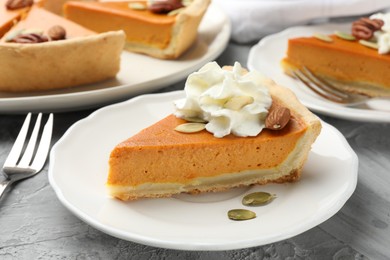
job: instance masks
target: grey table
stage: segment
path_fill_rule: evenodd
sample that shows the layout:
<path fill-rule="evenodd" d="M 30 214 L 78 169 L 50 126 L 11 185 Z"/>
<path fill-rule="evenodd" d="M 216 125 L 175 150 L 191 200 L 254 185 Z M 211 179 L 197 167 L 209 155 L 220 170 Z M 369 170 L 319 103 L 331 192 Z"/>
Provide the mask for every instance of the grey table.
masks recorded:
<path fill-rule="evenodd" d="M 0 205 L 0 259 L 390 259 L 390 123 L 366 123 L 349 121 L 319 115 L 323 120 L 335 126 L 346 138 L 359 157 L 359 177 L 356 190 L 350 199 L 336 215 L 320 225 L 292 238 L 268 245 L 238 250 L 224 251 L 182 251 L 156 248 L 130 242 L 112 237 L 93 228 L 76 217 L 60 203 L 48 181 L 47 172 L 49 161 L 41 173 L 34 177 L 16 184 Z M 5 160 L 22 123 L 25 115 L 0 115 L 0 165 Z M 72 124 L 90 114 L 94 109 L 89 110 L 55 114 L 55 122 L 53 143 L 57 141 Z M 232 64 L 235 60 L 246 66 L 250 46 L 231 43 L 217 61 L 222 65 Z M 183 88 L 183 81 L 158 91 L 164 92 Z"/>

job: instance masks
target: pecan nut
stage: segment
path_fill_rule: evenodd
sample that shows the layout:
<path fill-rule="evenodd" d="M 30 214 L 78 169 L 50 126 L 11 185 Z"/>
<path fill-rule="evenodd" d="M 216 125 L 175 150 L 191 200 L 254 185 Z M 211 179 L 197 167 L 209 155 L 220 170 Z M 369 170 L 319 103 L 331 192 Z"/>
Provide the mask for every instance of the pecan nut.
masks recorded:
<path fill-rule="evenodd" d="M 154 13 L 164 14 L 180 8 L 184 6 L 181 1 L 182 0 L 161 0 L 159 1 L 155 1 L 150 5 L 148 6 L 148 10 Z"/>
<path fill-rule="evenodd" d="M 365 17 L 364 17 L 352 23 L 352 35 L 359 39 L 369 40 L 373 36 L 374 32 L 380 30 L 384 24 L 383 20 L 379 19 L 372 19 Z"/>
<path fill-rule="evenodd" d="M 48 30 L 48 35 L 50 39 L 51 40 L 53 41 L 62 40 L 66 38 L 66 30 L 61 26 L 57 25 L 52 27 Z"/>
<path fill-rule="evenodd" d="M 277 105 L 272 105 L 270 109 L 266 118 L 265 125 L 266 129 L 276 130 L 280 130 L 284 128 L 290 120 L 291 114 L 289 109 L 285 107 Z"/>
<path fill-rule="evenodd" d="M 30 33 L 26 34 L 20 34 L 14 37 L 10 42 L 21 43 L 36 43 L 47 42 L 48 40 L 49 39 L 45 36 L 40 34 L 33 33 Z"/>
<path fill-rule="evenodd" d="M 14 10 L 26 7 L 32 6 L 34 2 L 33 0 L 8 0 L 5 5 L 8 10 Z"/>

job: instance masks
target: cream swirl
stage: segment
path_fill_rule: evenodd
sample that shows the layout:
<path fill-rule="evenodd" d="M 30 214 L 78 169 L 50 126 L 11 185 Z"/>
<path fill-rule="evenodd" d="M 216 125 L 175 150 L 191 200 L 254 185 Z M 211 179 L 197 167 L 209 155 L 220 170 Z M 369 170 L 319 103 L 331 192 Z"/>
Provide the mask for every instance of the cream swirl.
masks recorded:
<path fill-rule="evenodd" d="M 265 126 L 265 120 L 268 110 L 272 103 L 272 100 L 267 88 L 264 84 L 266 78 L 256 71 L 247 72 L 237 61 L 230 71 L 223 69 L 215 62 L 211 62 L 203 66 L 200 70 L 189 75 L 185 84 L 185 88 L 186 98 L 174 102 L 176 108 L 175 115 L 180 118 L 199 118 L 206 121 L 206 130 L 212 133 L 216 137 L 222 137 L 231 133 L 237 136 L 245 137 L 258 135 Z"/>
<path fill-rule="evenodd" d="M 374 33 L 374 38 L 375 36 L 378 46 L 378 53 L 381 54 L 386 54 L 390 52 L 390 13 L 378 13 L 373 15 L 372 16 L 371 14 L 370 19 L 378 19 L 383 20 L 384 24 L 381 28 L 381 30 L 379 30 Z"/>

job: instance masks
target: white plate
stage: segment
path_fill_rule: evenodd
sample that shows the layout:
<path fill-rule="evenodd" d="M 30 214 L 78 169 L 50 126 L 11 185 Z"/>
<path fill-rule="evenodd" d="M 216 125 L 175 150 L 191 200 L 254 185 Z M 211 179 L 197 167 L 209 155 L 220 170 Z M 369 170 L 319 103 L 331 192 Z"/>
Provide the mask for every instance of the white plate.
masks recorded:
<path fill-rule="evenodd" d="M 164 199 L 147 199 L 131 202 L 123 202 L 109 197 L 105 188 L 108 169 L 108 160 L 110 152 L 116 144 L 171 113 L 173 109 L 172 101 L 184 96 L 182 90 L 170 93 L 143 95 L 122 103 L 115 104 L 98 110 L 85 119 L 74 124 L 54 146 L 50 156 L 49 180 L 61 202 L 74 214 L 92 226 L 110 235 L 135 242 L 158 247 L 187 250 L 228 250 L 262 245 L 285 239 L 299 234 L 325 221 L 337 212 L 352 194 L 356 186 L 358 162 L 357 157 L 339 131 L 323 122 L 323 130 L 314 145 L 304 169 L 302 179 L 294 184 L 274 184 L 232 190 L 228 192 L 198 195 L 182 195 Z M 240 201 L 245 193 L 262 190 L 275 193 L 278 197 L 268 206 L 251 208 L 259 216 L 255 219 L 242 222 L 235 222 L 227 219 L 227 210 L 243 207 Z"/>
<path fill-rule="evenodd" d="M 312 92 L 295 80 L 285 74 L 280 66 L 280 62 L 286 53 L 288 40 L 290 38 L 304 36 L 311 36 L 317 32 L 328 34 L 332 33 L 336 30 L 348 32 L 350 29 L 350 23 L 346 24 L 327 24 L 315 26 L 311 26 L 293 27 L 276 34 L 265 37 L 256 45 L 251 48 L 248 59 L 248 68 L 257 70 L 263 73 L 278 83 L 293 90 L 302 103 L 312 110 L 327 115 L 347 119 L 359 121 L 374 122 L 390 122 L 390 101 L 376 102 L 370 103 L 370 108 L 350 108 L 328 101 Z M 386 108 L 386 111 L 379 110 L 379 107 Z"/>
<path fill-rule="evenodd" d="M 211 4 L 204 17 L 199 27 L 197 41 L 183 56 L 176 60 L 163 60 L 152 58 L 147 56 L 123 51 L 121 58 L 121 68 L 116 78 L 105 82 L 67 89 L 35 93 L 12 94 L 8 93 L 0 92 L 0 112 L 5 113 L 16 113 L 41 111 L 66 111 L 83 109 L 105 104 L 124 99 L 137 94 L 149 92 L 172 84 L 186 78 L 189 74 L 198 69 L 206 63 L 218 57 L 226 47 L 230 37 L 231 26 L 227 16 L 216 5 Z"/>

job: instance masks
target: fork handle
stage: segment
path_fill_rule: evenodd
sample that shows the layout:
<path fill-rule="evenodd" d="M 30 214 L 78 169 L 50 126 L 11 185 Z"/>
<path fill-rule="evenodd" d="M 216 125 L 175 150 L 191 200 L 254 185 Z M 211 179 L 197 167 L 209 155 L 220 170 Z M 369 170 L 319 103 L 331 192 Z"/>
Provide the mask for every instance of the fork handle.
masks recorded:
<path fill-rule="evenodd" d="M 8 189 L 9 185 L 10 187 L 12 183 L 12 181 L 8 179 L 6 179 L 0 182 L 0 202 L 4 196 L 4 195 Z"/>

